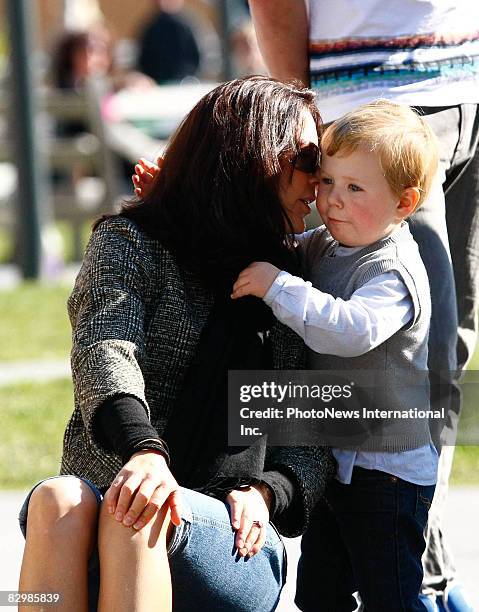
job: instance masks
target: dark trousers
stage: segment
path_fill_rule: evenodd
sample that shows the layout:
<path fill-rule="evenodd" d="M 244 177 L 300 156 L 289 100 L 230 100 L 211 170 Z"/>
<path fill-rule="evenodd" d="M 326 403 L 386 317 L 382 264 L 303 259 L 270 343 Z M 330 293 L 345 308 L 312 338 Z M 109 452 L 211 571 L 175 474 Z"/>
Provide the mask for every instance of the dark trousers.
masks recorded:
<path fill-rule="evenodd" d="M 305 612 L 349 612 L 357 608 L 353 593 L 359 591 L 366 612 L 423 612 L 425 608 L 418 598 L 423 577 L 421 558 L 425 548 L 424 532 L 435 486 L 418 486 L 383 472 L 355 467 L 351 484 L 345 485 L 335 480 L 327 487 L 325 501 L 317 507 L 308 529 L 302 539 L 301 548 L 302 552 L 298 567 L 296 605 Z"/>

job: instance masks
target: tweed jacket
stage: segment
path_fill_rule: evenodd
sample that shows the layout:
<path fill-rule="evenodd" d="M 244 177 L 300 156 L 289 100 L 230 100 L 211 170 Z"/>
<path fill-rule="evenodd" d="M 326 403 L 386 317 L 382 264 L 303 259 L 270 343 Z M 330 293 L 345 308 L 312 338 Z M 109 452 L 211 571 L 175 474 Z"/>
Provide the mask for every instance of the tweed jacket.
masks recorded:
<path fill-rule="evenodd" d="M 74 389 L 74 410 L 64 434 L 61 473 L 77 475 L 89 479 L 100 488 L 108 487 L 122 466 L 120 457 L 105 450 L 94 436 L 92 422 L 95 414 L 107 398 L 120 394 L 132 395 L 142 403 L 152 424 L 161 436 L 189 365 L 197 347 L 201 332 L 213 304 L 212 296 L 193 274 L 179 267 L 174 258 L 159 242 L 148 237 L 131 221 L 122 217 L 113 217 L 102 222 L 92 235 L 72 293 L 68 301 L 68 309 L 72 330 L 71 364 Z M 334 462 L 328 449 L 317 447 L 280 447 L 272 452 L 266 470 L 280 470 L 294 482 L 295 493 L 291 505 L 274 520 L 282 534 L 293 536 L 304 530 L 310 512 L 320 497 L 327 481 L 334 472 Z M 279 369 L 294 369 L 301 366 L 305 348 L 297 336 L 278 322 L 272 330 L 273 366 Z"/>

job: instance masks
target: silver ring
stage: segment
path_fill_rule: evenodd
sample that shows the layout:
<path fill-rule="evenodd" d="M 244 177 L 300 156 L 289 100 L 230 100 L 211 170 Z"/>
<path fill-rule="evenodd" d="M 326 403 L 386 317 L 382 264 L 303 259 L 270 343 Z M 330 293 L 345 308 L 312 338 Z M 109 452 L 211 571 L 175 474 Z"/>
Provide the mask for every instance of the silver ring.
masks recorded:
<path fill-rule="evenodd" d="M 251 524 L 258 526 L 257 527 L 260 529 L 262 529 L 264 526 L 262 521 L 256 520 Z"/>

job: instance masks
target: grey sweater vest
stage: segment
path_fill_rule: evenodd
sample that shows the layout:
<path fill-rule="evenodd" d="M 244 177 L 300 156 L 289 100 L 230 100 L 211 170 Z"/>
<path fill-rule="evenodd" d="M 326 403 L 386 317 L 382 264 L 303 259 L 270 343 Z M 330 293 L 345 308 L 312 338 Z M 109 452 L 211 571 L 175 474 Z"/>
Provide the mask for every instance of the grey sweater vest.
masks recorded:
<path fill-rule="evenodd" d="M 324 226 L 307 234 L 300 248 L 304 252 L 307 269 L 306 275 L 315 287 L 336 297 L 348 300 L 356 290 L 373 278 L 390 270 L 396 270 L 401 276 L 412 298 L 414 311 L 412 320 L 379 346 L 360 356 L 346 358 L 316 353 L 309 349 L 308 364 L 310 369 L 345 371 L 361 370 L 358 374 L 370 380 L 376 379 L 374 400 L 369 408 L 404 411 L 416 408 L 420 410 L 429 409 L 429 386 L 427 373 L 428 337 L 431 310 L 430 293 L 427 274 L 416 244 L 406 222 L 391 235 L 350 255 L 334 257 L 334 251 L 337 244 Z M 392 452 L 416 448 L 430 442 L 428 418 L 417 419 L 393 418 L 382 423 L 360 446 L 361 450 L 387 451 Z"/>

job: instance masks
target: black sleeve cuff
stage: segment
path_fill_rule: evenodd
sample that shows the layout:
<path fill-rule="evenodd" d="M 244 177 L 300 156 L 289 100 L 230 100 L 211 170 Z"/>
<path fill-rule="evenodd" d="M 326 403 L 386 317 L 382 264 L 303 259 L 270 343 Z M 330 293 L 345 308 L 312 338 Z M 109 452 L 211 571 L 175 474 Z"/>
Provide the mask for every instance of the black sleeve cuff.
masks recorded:
<path fill-rule="evenodd" d="M 98 445 L 119 455 L 125 464 L 133 454 L 142 450 L 155 450 L 163 453 L 169 465 L 169 455 L 167 446 L 160 438 L 155 428 L 151 425 L 144 406 L 136 397 L 128 395 L 115 396 L 106 400 L 97 410 L 92 425 L 94 438 Z"/>
<path fill-rule="evenodd" d="M 273 498 L 272 505 L 270 509 L 270 516 L 273 517 L 276 515 L 281 514 L 290 504 L 294 495 L 294 484 L 286 475 L 281 472 L 275 470 L 263 472 L 262 481 L 270 487 L 273 492 Z"/>

